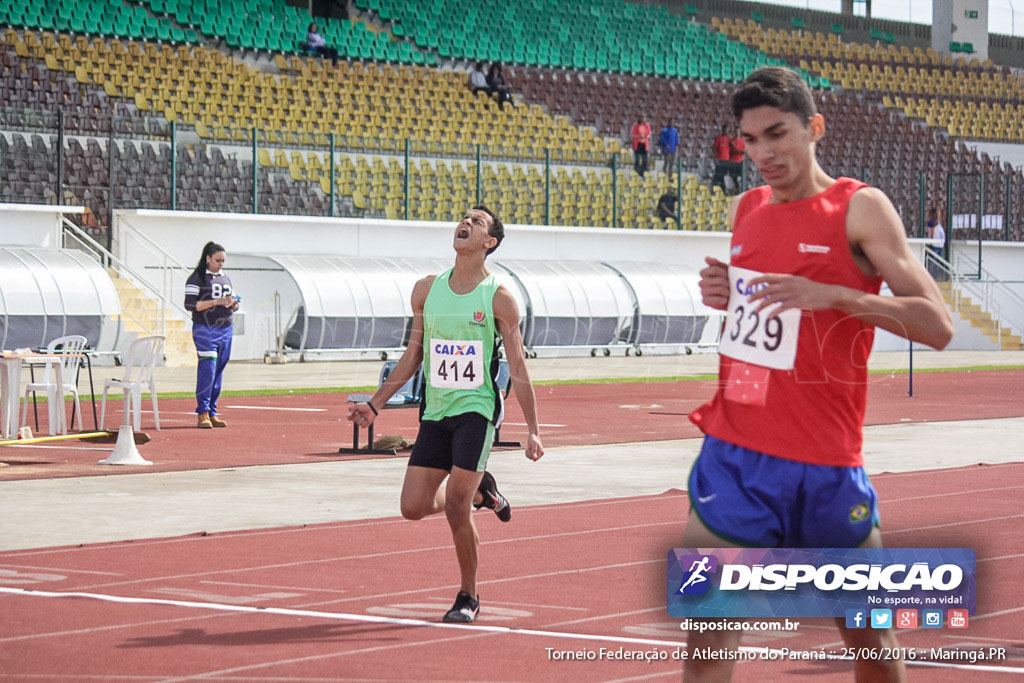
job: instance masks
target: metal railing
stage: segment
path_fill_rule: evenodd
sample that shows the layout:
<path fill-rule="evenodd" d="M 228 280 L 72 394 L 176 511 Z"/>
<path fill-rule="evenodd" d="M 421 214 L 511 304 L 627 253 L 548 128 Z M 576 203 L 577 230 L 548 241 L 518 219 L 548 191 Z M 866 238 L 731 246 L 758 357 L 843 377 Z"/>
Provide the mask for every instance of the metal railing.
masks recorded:
<path fill-rule="evenodd" d="M 174 303 L 169 295 L 170 291 L 169 279 L 166 274 L 167 268 L 162 269 L 162 282 L 158 285 L 130 266 L 122 259 L 112 253 L 68 219 L 62 216 L 63 242 L 65 248 L 76 248 L 88 254 L 107 270 L 115 270 L 118 275 L 126 277 L 142 290 L 147 297 L 155 300 L 156 308 L 156 329 L 133 316 L 121 306 L 121 316 L 129 319 L 148 335 L 166 335 L 166 322 L 169 310 L 177 311 L 188 319 L 188 315 L 184 308 Z"/>
<path fill-rule="evenodd" d="M 926 268 L 936 280 L 949 282 L 952 300 L 953 312 L 958 313 L 964 308 L 964 299 L 968 298 L 992 319 L 995 329 L 996 341 L 1001 347 L 1005 330 L 1008 335 L 1023 328 L 1020 317 L 1024 312 L 1024 299 L 1010 287 L 987 271 L 981 269 L 982 277 L 977 277 L 978 269 L 977 262 L 961 253 L 954 254 L 954 262 L 950 262 L 933 249 L 926 247 L 924 259 Z M 1011 309 L 1022 313 L 1011 314 Z M 1013 305 L 1007 306 L 1007 301 Z"/>
<path fill-rule="evenodd" d="M 962 288 L 972 293 L 978 300 L 978 304 L 995 319 L 1001 339 L 1003 325 L 1008 325 L 1018 333 L 1024 332 L 1024 298 L 1012 288 L 989 271 L 980 267 L 977 261 L 964 253 L 958 251 L 954 256 L 953 269 L 958 273 L 966 272 L 971 274 L 957 278 Z"/>

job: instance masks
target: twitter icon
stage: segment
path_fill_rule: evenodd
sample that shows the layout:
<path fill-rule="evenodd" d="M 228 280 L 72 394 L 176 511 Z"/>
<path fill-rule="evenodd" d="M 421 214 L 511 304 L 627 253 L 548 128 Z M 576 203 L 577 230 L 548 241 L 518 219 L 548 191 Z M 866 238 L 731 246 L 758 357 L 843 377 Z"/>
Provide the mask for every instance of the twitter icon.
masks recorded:
<path fill-rule="evenodd" d="M 886 629 L 892 627 L 892 611 L 889 609 L 871 609 L 871 627 L 878 629 Z"/>

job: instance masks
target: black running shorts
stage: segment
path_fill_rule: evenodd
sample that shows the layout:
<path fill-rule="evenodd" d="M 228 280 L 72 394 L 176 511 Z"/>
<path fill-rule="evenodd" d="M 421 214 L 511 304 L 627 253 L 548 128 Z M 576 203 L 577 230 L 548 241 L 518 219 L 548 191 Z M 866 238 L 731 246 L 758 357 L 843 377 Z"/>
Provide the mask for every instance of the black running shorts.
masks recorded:
<path fill-rule="evenodd" d="M 484 471 L 494 439 L 495 429 L 493 423 L 479 413 L 471 412 L 454 416 L 446 417 L 439 421 L 422 420 L 408 465 L 412 466 L 427 467 L 451 471 L 452 466 L 467 470 L 480 472 Z"/>

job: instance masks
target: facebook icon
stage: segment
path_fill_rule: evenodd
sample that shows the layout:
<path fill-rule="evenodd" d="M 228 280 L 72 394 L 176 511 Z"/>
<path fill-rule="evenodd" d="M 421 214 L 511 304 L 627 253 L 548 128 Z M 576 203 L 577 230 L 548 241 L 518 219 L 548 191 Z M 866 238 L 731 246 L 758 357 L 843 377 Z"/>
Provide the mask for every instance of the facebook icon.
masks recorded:
<path fill-rule="evenodd" d="M 846 612 L 846 627 L 851 628 L 862 629 L 867 627 L 867 613 L 865 609 L 848 609 Z"/>

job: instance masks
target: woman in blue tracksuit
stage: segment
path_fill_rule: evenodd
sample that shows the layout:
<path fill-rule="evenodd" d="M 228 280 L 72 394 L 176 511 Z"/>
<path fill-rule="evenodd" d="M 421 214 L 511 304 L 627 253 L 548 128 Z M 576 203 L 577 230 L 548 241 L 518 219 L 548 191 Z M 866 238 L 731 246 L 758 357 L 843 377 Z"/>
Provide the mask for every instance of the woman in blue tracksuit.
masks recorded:
<path fill-rule="evenodd" d="M 240 297 L 234 296 L 230 279 L 222 270 L 225 260 L 225 251 L 222 246 L 209 241 L 204 247 L 200 260 L 188 279 L 185 288 L 185 308 L 192 312 L 193 326 L 193 337 L 198 356 L 196 395 L 199 428 L 226 427 L 226 422 L 217 416 L 217 400 L 220 394 L 223 372 L 229 360 L 231 347 L 233 312 L 238 309 Z"/>

